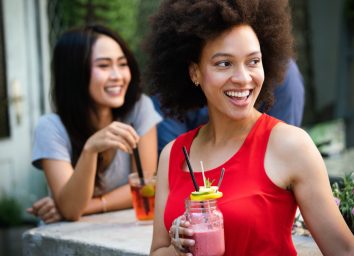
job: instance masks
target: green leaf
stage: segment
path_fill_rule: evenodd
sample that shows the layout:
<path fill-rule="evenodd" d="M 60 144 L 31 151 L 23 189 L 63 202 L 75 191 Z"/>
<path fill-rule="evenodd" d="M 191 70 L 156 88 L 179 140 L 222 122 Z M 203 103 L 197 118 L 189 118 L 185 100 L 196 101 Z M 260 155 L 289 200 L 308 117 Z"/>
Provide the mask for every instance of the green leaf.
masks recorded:
<path fill-rule="evenodd" d="M 205 184 L 206 182 L 205 186 L 206 184 L 206 188 L 210 188 L 215 180 L 210 181 L 209 178 L 206 178 Z"/>

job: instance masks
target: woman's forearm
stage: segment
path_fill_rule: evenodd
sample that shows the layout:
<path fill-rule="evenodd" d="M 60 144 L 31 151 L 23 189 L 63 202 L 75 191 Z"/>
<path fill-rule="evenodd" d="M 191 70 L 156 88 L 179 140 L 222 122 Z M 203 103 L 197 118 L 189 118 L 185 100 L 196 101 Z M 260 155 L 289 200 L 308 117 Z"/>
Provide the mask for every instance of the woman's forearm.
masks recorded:
<path fill-rule="evenodd" d="M 130 189 L 129 184 L 126 184 L 106 194 L 105 194 L 101 197 L 96 197 L 91 199 L 88 203 L 83 213 L 84 215 L 103 212 L 109 211 L 120 210 L 130 208 L 132 207 L 132 201 Z"/>
<path fill-rule="evenodd" d="M 153 256 L 163 256 L 176 255 L 176 252 L 172 245 L 168 246 L 170 247 L 161 247 L 154 250 L 150 252 L 150 255 Z"/>
<path fill-rule="evenodd" d="M 95 153 L 83 150 L 77 163 L 74 172 L 68 181 L 60 192 L 57 199 L 59 208 L 61 213 L 65 219 L 70 220 L 76 220 L 80 218 L 92 197 L 93 195 L 95 179 L 97 162 L 97 153 Z"/>

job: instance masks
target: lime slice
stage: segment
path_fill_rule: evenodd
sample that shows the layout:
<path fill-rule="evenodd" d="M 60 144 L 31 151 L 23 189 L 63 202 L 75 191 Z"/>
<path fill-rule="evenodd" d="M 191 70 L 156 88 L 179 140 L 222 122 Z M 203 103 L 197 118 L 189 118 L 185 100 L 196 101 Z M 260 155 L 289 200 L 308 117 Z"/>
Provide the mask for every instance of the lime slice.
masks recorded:
<path fill-rule="evenodd" d="M 140 190 L 140 194 L 144 197 L 151 197 L 155 195 L 155 187 L 152 185 L 147 185 L 143 186 Z"/>
<path fill-rule="evenodd" d="M 191 193 L 191 194 L 195 196 L 208 194 L 210 192 L 206 191 L 195 191 Z"/>
<path fill-rule="evenodd" d="M 221 198 L 223 195 L 223 193 L 219 191 L 218 192 L 212 193 L 203 194 L 197 195 L 193 195 L 193 192 L 190 196 L 190 199 L 193 201 L 200 201 L 214 199 Z"/>

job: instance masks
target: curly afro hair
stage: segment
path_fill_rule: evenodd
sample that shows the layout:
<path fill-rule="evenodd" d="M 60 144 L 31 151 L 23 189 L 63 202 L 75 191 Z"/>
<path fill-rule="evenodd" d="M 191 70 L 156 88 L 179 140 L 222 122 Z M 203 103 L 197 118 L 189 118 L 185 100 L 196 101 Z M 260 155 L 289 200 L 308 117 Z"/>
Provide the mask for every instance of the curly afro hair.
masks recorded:
<path fill-rule="evenodd" d="M 189 73 L 188 67 L 193 62 L 198 63 L 204 45 L 208 41 L 237 25 L 246 24 L 251 26 L 255 32 L 261 45 L 262 59 L 265 75 L 265 80 L 261 91 L 256 103 L 256 107 L 263 105 L 266 112 L 273 103 L 273 91 L 276 84 L 282 82 L 289 60 L 292 56 L 293 40 L 291 29 L 291 18 L 288 0 L 164 0 L 160 6 L 157 12 L 152 18 L 152 31 L 146 39 L 145 44 L 147 50 L 150 55 L 146 73 L 150 86 L 151 92 L 159 96 L 161 104 L 167 115 L 181 117 L 188 111 L 206 105 L 206 99 L 199 87 L 193 86 Z"/>

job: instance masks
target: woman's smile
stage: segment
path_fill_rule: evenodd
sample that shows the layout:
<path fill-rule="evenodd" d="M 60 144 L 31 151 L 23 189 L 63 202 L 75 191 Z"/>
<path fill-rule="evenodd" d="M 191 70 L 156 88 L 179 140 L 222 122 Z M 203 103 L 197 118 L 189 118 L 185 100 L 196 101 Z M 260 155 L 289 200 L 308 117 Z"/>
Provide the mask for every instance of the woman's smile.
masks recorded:
<path fill-rule="evenodd" d="M 122 87 L 120 86 L 108 86 L 104 88 L 104 91 L 110 96 L 119 96 L 122 90 Z"/>
<path fill-rule="evenodd" d="M 228 90 L 223 93 L 229 98 L 231 103 L 239 107 L 247 106 L 250 102 L 250 97 L 253 91 L 252 89 L 250 90 L 241 90 L 243 91 L 237 90 Z"/>

